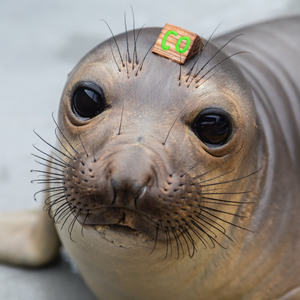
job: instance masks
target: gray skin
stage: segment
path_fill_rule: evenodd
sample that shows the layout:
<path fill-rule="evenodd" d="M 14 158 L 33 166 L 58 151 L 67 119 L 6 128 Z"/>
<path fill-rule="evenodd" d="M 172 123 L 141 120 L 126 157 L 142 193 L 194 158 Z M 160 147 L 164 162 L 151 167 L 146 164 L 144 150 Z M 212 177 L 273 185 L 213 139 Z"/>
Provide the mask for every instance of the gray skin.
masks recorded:
<path fill-rule="evenodd" d="M 137 31 L 115 37 L 122 56 L 120 56 L 113 38 L 101 44 L 83 58 L 70 74 L 61 99 L 58 118 L 60 137 L 58 157 L 53 155 L 49 171 L 57 174 L 57 182 L 48 186 L 55 189 L 52 196 L 46 195 L 46 203 L 50 206 L 60 239 L 88 285 L 100 299 L 205 299 L 215 300 L 300 299 L 300 232 L 299 165 L 300 133 L 300 110 L 299 33 L 300 18 L 291 18 L 245 28 L 239 31 L 246 34 L 230 42 L 223 50 L 231 54 L 246 50 L 252 53 L 235 55 L 230 59 L 210 41 L 200 54 L 180 68 L 178 64 L 149 52 L 160 32 L 159 28 L 141 29 L 135 46 Z M 24 228 L 19 234 L 25 250 L 21 253 L 8 251 L 16 246 L 11 243 L 0 247 L 0 258 L 11 263 L 27 265 L 39 265 L 51 260 L 57 251 L 59 243 L 48 216 L 37 213 L 36 221 L 27 222 L 39 229 L 32 238 L 32 230 Z M 227 115 L 232 130 L 228 139 L 223 145 L 215 147 L 203 142 L 195 132 L 193 125 L 199 113 Z M 72 99 L 79 86 L 87 84 L 105 95 L 106 109 L 98 115 L 88 120 L 78 117 L 72 108 Z M 237 32 L 214 40 L 220 48 Z M 202 68 L 201 72 L 194 78 L 188 76 L 189 69 L 194 74 Z M 5 238 L 5 231 L 1 228 L 0 237 Z"/>

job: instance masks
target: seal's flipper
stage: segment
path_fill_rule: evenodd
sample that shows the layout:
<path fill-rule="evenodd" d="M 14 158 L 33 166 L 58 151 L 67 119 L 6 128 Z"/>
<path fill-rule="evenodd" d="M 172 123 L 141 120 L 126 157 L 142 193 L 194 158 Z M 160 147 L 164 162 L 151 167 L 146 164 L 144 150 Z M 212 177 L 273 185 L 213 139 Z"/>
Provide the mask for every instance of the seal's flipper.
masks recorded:
<path fill-rule="evenodd" d="M 0 214 L 0 261 L 10 264 L 15 264 L 15 265 L 36 267 L 44 265 L 52 261 L 57 255 L 60 244 L 54 225 L 47 212 L 39 210 L 34 211 L 30 211 L 7 213 Z"/>

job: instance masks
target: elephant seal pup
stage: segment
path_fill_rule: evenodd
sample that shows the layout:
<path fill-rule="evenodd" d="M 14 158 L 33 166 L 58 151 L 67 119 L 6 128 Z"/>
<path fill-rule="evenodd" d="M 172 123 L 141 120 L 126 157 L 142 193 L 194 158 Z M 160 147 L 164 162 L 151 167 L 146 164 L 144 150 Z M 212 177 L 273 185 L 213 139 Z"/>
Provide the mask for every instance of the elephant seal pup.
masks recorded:
<path fill-rule="evenodd" d="M 297 67 L 300 61 L 298 50 L 300 39 L 298 33 L 300 18 L 292 18 L 263 24 L 241 30 L 247 34 L 227 44 L 229 37 L 216 39 L 219 48 L 209 41 L 199 53 L 183 66 L 151 53 L 151 49 L 161 29 L 153 28 L 127 32 L 102 43 L 83 58 L 70 74 L 61 99 L 58 118 L 59 149 L 51 157 L 51 164 L 43 180 L 49 184 L 45 201 L 56 224 L 58 234 L 67 251 L 78 266 L 86 283 L 100 299 L 208 299 L 212 300 L 255 299 L 300 299 L 300 263 L 298 259 L 300 247 L 299 165 L 300 127 L 298 116 L 300 112 L 299 89 L 300 73 Z M 253 55 L 234 55 L 245 76 L 222 49 L 234 54 L 241 49 L 251 51 Z"/>

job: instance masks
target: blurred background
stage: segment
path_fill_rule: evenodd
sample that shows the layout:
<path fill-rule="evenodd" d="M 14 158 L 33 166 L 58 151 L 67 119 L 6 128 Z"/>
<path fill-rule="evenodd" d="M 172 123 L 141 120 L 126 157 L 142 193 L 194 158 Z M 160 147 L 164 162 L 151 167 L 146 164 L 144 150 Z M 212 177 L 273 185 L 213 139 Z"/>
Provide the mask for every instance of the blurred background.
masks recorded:
<path fill-rule="evenodd" d="M 131 4 L 134 10 L 136 26 L 163 26 L 167 22 L 197 33 L 207 39 L 220 23 L 216 36 L 236 28 L 271 19 L 300 13 L 300 0 L 223 0 L 199 1 L 187 0 L 182 1 L 158 0 L 145 1 L 137 0 L 84 0 L 57 0 L 49 1 L 27 0 L 0 0 L 0 102 L 1 106 L 0 113 L 0 211 L 18 210 L 42 207 L 42 201 L 33 201 L 33 195 L 40 187 L 29 182 L 36 176 L 29 171 L 38 167 L 31 155 L 33 151 L 32 144 L 42 144 L 33 132 L 33 128 L 50 142 L 54 142 L 54 124 L 51 117 L 52 111 L 56 115 L 58 111 L 58 105 L 61 93 L 68 74 L 82 56 L 92 48 L 110 36 L 109 30 L 101 19 L 107 21 L 115 34 L 124 31 L 124 12 L 126 11 L 128 27 L 132 25 Z M 71 267 L 64 259 L 51 269 L 37 271 L 16 269 L 0 265 L 0 299 L 71 299 L 73 293 L 75 299 L 80 299 L 80 292 L 88 299 L 93 299 L 86 290 L 80 279 L 73 271 Z M 63 290 L 65 294 L 60 294 Z"/>

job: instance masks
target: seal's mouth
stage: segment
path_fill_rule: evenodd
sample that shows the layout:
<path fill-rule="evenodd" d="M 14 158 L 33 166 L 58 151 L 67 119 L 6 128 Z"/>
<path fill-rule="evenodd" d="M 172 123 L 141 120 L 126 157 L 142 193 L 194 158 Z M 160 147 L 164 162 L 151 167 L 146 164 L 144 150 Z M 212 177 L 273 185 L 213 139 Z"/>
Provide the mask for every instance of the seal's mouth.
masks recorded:
<path fill-rule="evenodd" d="M 106 209 L 96 212 L 87 218 L 82 217 L 77 219 L 80 224 L 85 228 L 93 228 L 97 231 L 101 233 L 108 230 L 115 233 L 119 235 L 123 235 L 128 237 L 132 236 L 138 237 L 149 240 L 159 240 L 159 236 L 157 226 L 149 217 L 143 214 L 130 210 L 122 208 L 106 208 Z"/>
<path fill-rule="evenodd" d="M 138 230 L 137 230 L 125 225 L 114 224 L 111 224 L 107 225 L 96 225 L 95 228 L 98 229 L 104 228 L 108 228 L 115 231 L 121 231 L 119 232 L 123 231 L 127 233 L 131 233 L 133 234 L 138 233 Z"/>
<path fill-rule="evenodd" d="M 123 225 L 111 224 L 109 225 L 96 225 L 92 227 L 96 228 L 94 229 L 100 233 L 103 233 L 108 230 L 120 234 L 118 235 L 123 235 L 129 237 L 136 237 L 145 239 L 150 240 L 152 240 L 152 238 L 145 234 L 139 231 L 128 226 Z"/>

